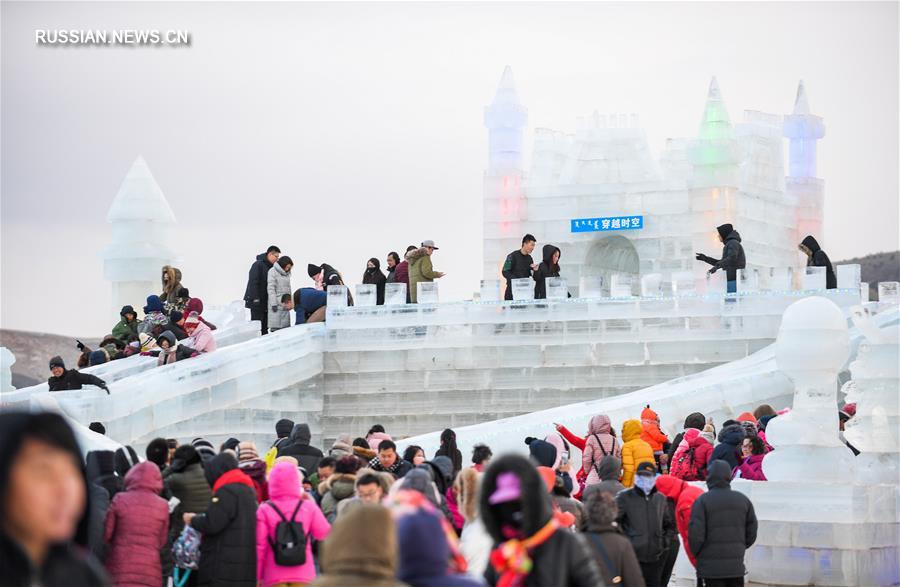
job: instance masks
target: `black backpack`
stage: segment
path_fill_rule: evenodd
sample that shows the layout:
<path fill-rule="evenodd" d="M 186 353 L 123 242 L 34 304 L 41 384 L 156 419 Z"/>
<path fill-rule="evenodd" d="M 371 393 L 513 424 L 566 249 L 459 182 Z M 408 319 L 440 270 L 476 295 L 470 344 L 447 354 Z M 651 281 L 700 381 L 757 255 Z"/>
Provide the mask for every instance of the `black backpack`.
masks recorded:
<path fill-rule="evenodd" d="M 280 566 L 298 566 L 306 563 L 306 549 L 308 537 L 304 530 L 302 522 L 294 520 L 303 502 L 302 498 L 298 503 L 289 521 L 272 501 L 264 502 L 274 509 L 282 521 L 278 522 L 275 529 L 274 540 L 269 536 L 269 543 L 273 551 L 275 563 Z"/>

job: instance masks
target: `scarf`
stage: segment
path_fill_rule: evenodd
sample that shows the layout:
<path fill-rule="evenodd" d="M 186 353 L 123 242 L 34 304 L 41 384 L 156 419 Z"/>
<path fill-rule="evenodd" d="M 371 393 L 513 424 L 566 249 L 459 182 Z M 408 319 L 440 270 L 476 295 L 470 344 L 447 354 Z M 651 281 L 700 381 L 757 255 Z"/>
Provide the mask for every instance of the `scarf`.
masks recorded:
<path fill-rule="evenodd" d="M 255 491 L 255 485 L 249 476 L 239 469 L 233 469 L 226 472 L 217 479 L 213 487 L 213 493 L 216 493 L 222 486 L 233 483 L 241 483 L 246 485 Z"/>
<path fill-rule="evenodd" d="M 523 584 L 521 580 L 533 570 L 533 562 L 530 556 L 530 552 L 550 538 L 560 525 L 554 515 L 543 527 L 530 537 L 523 540 L 517 539 L 506 540 L 490 553 L 490 561 L 493 567 L 500 575 L 497 587 L 515 587 Z"/>

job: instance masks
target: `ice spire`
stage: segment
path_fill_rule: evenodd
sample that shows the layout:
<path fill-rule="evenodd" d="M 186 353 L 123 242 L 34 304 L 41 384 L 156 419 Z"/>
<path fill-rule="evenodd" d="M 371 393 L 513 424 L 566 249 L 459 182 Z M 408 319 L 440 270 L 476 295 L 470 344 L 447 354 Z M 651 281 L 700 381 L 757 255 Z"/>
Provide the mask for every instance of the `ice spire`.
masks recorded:
<path fill-rule="evenodd" d="M 722 98 L 721 92 L 715 76 L 713 76 L 710 83 L 702 121 L 700 126 L 699 137 L 702 139 L 716 139 L 729 137 L 731 132 L 731 125 L 729 116 L 726 107 Z"/>
<path fill-rule="evenodd" d="M 783 135 L 789 139 L 789 176 L 794 178 L 803 177 L 816 177 L 817 170 L 816 141 L 824 137 L 825 131 L 824 123 L 821 117 L 811 114 L 804 82 L 800 80 L 796 95 L 792 114 L 785 116 L 783 126 Z"/>
<path fill-rule="evenodd" d="M 808 100 L 803 80 L 801 79 L 798 86 L 793 111 L 793 115 L 810 115 L 810 110 Z"/>
<path fill-rule="evenodd" d="M 515 85 L 511 67 L 506 66 L 499 82 L 496 93 L 490 105 L 485 108 L 484 123 L 489 132 L 489 151 L 490 159 L 489 168 L 491 173 L 508 173 L 512 169 L 521 169 L 523 136 L 527 118 L 527 111 L 519 100 Z"/>
<path fill-rule="evenodd" d="M 172 249 L 172 228 L 176 221 L 172 210 L 143 157 L 138 156 L 132 164 L 121 185 L 107 214 L 107 220 L 112 226 L 112 242 L 103 252 L 105 278 L 112 282 L 113 315 L 117 316 L 122 306 L 129 305 L 139 308 L 143 306 L 148 295 L 159 292 L 161 267 L 173 262 L 175 255 Z"/>

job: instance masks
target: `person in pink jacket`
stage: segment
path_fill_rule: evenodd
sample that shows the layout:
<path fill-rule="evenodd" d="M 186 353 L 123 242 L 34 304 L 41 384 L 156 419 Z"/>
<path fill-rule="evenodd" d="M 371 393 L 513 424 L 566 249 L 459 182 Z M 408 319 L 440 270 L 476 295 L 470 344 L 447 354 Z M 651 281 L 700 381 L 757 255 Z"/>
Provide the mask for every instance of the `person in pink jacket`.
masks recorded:
<path fill-rule="evenodd" d="M 311 539 L 323 540 L 329 535 L 331 527 L 313 499 L 302 491 L 297 467 L 287 462 L 280 462 L 275 464 L 269 475 L 268 486 L 269 501 L 263 502 L 257 509 L 256 547 L 257 553 L 257 579 L 265 587 L 277 584 L 307 584 L 316 579 Z M 301 522 L 307 535 L 306 552 L 306 561 L 303 565 L 293 566 L 283 566 L 276 564 L 270 540 L 274 540 L 276 528 L 282 517 L 275 508 L 281 512 L 286 519 L 290 520 L 292 515 L 296 511 L 295 521 Z"/>
<path fill-rule="evenodd" d="M 164 486 L 158 465 L 148 461 L 133 466 L 125 476 L 124 483 L 125 490 L 116 494 L 106 514 L 104 540 L 110 546 L 105 564 L 115 587 L 157 587 L 162 585 L 162 570 L 159 552 L 167 542 L 169 522 L 168 502 L 158 495 Z"/>
<path fill-rule="evenodd" d="M 744 439 L 742 445 L 742 455 L 743 459 L 740 465 L 733 470 L 733 478 L 740 478 L 755 481 L 768 481 L 762 469 L 763 460 L 766 455 L 765 443 L 758 437 L 750 437 Z"/>
<path fill-rule="evenodd" d="M 587 474 L 586 487 L 605 480 L 600 478 L 597 472 L 597 467 L 604 456 L 611 455 L 621 459 L 621 444 L 611 433 L 611 424 L 608 416 L 603 414 L 593 416 L 590 421 L 584 450 L 582 456 L 582 467 Z"/>
<path fill-rule="evenodd" d="M 189 317 L 185 319 L 184 328 L 190 339 L 188 346 L 201 353 L 206 353 L 215 351 L 217 347 L 216 342 L 211 329 L 204 323 L 200 319 L 196 313 L 192 313 Z"/>
<path fill-rule="evenodd" d="M 672 476 L 687 481 L 702 481 L 706 479 L 709 461 L 713 451 L 713 445 L 699 430 L 691 428 L 685 432 L 681 441 L 672 458 L 669 471 Z"/>

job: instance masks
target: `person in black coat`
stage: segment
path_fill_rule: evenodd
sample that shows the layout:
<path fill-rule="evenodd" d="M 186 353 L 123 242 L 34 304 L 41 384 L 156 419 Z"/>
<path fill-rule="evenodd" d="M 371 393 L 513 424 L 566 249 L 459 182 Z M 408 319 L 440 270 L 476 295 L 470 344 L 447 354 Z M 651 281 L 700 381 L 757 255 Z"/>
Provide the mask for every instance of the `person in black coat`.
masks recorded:
<path fill-rule="evenodd" d="M 262 335 L 268 334 L 268 293 L 267 286 L 268 272 L 278 259 L 281 253 L 280 249 L 276 245 L 268 246 L 267 251 L 257 256 L 249 271 L 247 284 L 244 297 L 245 305 L 251 312 L 251 320 L 260 320 Z"/>
<path fill-rule="evenodd" d="M 746 260 L 739 233 L 735 230 L 731 224 L 723 224 L 716 228 L 720 241 L 724 244 L 721 259 L 715 259 L 701 253 L 696 253 L 695 258 L 713 266 L 707 273 L 712 274 L 721 269 L 726 270 L 727 293 L 736 293 L 737 270 L 746 268 Z"/>
<path fill-rule="evenodd" d="M 502 270 L 502 274 L 506 281 L 506 286 L 504 296 L 504 300 L 513 300 L 512 281 L 514 279 L 527 278 L 532 276 L 532 271 L 536 270 L 537 268 L 531 255 L 536 245 L 536 240 L 534 236 L 530 234 L 526 234 L 522 240 L 522 244 L 519 250 L 515 250 L 507 255 Z"/>
<path fill-rule="evenodd" d="M 185 522 L 202 534 L 198 574 L 198 585 L 214 587 L 256 587 L 256 514 L 257 504 L 256 493 L 252 480 L 238 468 L 238 461 L 234 455 L 226 452 L 215 456 L 205 468 L 205 474 L 213 490 L 213 496 L 207 511 L 201 514 L 185 513 L 183 517 Z"/>
<path fill-rule="evenodd" d="M 324 455 L 321 450 L 310 445 L 311 433 L 308 423 L 299 423 L 294 426 L 288 441 L 278 449 L 277 456 L 293 456 L 298 462 L 299 466 L 303 467 L 306 472 L 307 477 L 317 471 L 318 464 Z"/>
<path fill-rule="evenodd" d="M 48 380 L 49 391 L 61 391 L 82 389 L 82 385 L 94 385 L 103 389 L 109 394 L 109 390 L 106 383 L 98 377 L 87 373 L 81 373 L 76 370 L 67 370 L 61 357 L 56 356 L 50 359 L 49 364 L 52 375 Z"/>
<path fill-rule="evenodd" d="M 833 289 L 837 288 L 836 276 L 831 262 L 828 256 L 820 247 L 815 238 L 811 235 L 807 235 L 802 241 L 798 248 L 807 255 L 807 267 L 822 267 L 826 268 L 826 289 Z"/>
<path fill-rule="evenodd" d="M 558 525 L 552 509 L 551 498 L 544 482 L 534 465 L 522 455 L 507 454 L 492 460 L 483 476 L 479 507 L 482 522 L 496 547 L 493 553 L 498 560 L 491 560 L 484 574 L 488 585 L 497 585 L 501 577 L 513 578 L 517 573 L 513 570 L 505 570 L 502 565 L 513 563 L 503 557 L 516 555 L 518 540 L 535 541 L 528 550 L 533 565 L 521 582 L 526 587 L 583 587 L 603 585 L 602 576 L 584 537 Z"/>
<path fill-rule="evenodd" d="M 547 244 L 542 248 L 542 261 L 535 272 L 533 277 L 535 281 L 534 295 L 535 299 L 546 299 L 547 295 L 546 284 L 546 279 L 550 277 L 560 277 L 560 271 L 559 260 L 561 256 L 561 252 L 559 248 L 553 245 Z"/>
<path fill-rule="evenodd" d="M 110 501 L 119 492 L 124 490 L 124 486 L 123 477 L 116 475 L 115 462 L 115 452 L 107 450 L 95 450 L 87 453 L 86 458 L 86 467 L 89 481 L 103 488 L 107 491 Z"/>
<path fill-rule="evenodd" d="M 106 574 L 89 550 L 91 521 L 93 495 L 86 477 L 80 449 L 72 429 L 61 415 L 53 413 L 34 413 L 6 410 L 0 414 L 0 487 L 3 495 L 0 504 L 0 556 L 1 584 L 5 587 L 30 587 L 38 584 L 44 587 L 102 587 L 110 584 Z"/>
<path fill-rule="evenodd" d="M 732 470 L 740 465 L 739 458 L 740 448 L 746 435 L 746 431 L 741 424 L 730 424 L 723 427 L 718 436 L 718 443 L 710 456 L 710 462 L 717 460 L 723 460 L 731 466 Z"/>
<path fill-rule="evenodd" d="M 752 503 L 745 495 L 730 488 L 732 470 L 726 462 L 718 460 L 710 462 L 707 482 L 708 492 L 698 497 L 692 508 L 688 533 L 690 548 L 696 558 L 696 568 L 698 576 L 707 587 L 744 585 L 744 553 L 756 540 L 758 524 Z"/>
<path fill-rule="evenodd" d="M 380 269 L 380 261 L 376 258 L 370 258 L 367 263 L 367 267 L 364 273 L 362 281 L 363 284 L 374 284 L 376 287 L 376 305 L 383 305 L 385 298 L 385 291 L 386 277 Z"/>
<path fill-rule="evenodd" d="M 617 494 L 615 498 L 618 508 L 617 524 L 630 539 L 638 559 L 647 587 L 660 587 L 667 555 L 677 531 L 673 511 L 668 507 L 667 498 L 655 488 L 656 468 L 652 462 L 643 462 L 638 465 L 635 476 L 635 485 Z"/>

